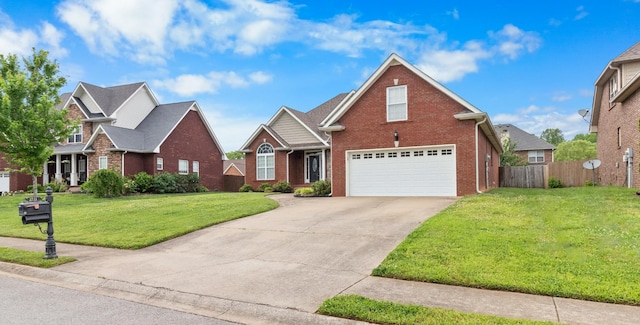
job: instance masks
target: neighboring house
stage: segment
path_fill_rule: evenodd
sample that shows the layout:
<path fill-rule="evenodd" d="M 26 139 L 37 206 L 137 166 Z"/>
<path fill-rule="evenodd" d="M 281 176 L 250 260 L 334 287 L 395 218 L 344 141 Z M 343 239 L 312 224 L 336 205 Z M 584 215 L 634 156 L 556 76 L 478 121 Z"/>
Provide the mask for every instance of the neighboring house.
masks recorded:
<path fill-rule="evenodd" d="M 44 168 L 42 183 L 46 184 L 55 180 L 64 182 L 73 187 L 83 183 L 94 173 L 101 169 L 114 169 L 126 177 L 142 171 L 152 175 L 164 172 L 186 174 L 195 173 L 200 176 L 201 184 L 211 190 L 222 189 L 223 179 L 223 160 L 225 155 L 213 131 L 206 120 L 198 104 L 194 101 L 166 104 L 160 104 L 145 82 L 104 88 L 81 82 L 72 92 L 61 95 L 61 103 L 58 108 L 67 108 L 70 118 L 80 120 L 80 125 L 66 141 L 55 146 L 54 154 Z M 16 178 L 9 190 L 24 190 L 31 182 L 31 178 L 25 175 L 13 173 L 10 178 Z"/>
<path fill-rule="evenodd" d="M 636 187 L 640 186 L 640 174 L 638 170 L 640 134 L 638 127 L 640 119 L 640 94 L 638 90 L 640 86 L 640 41 L 609 62 L 596 80 L 590 125 L 590 132 L 597 132 L 597 155 L 602 164 L 598 169 L 600 179 L 598 183 L 602 185 L 612 185 Z M 632 178 L 626 178 L 630 171 Z M 627 161 L 632 161 L 632 165 L 627 165 Z"/>
<path fill-rule="evenodd" d="M 500 141 L 487 115 L 397 55 L 392 53 L 357 91 L 340 94 L 305 114 L 284 106 L 264 125 L 260 126 L 240 149 L 246 154 L 246 183 L 256 186 L 264 182 L 273 183 L 282 180 L 289 181 L 295 187 L 312 183 L 319 179 L 331 179 L 333 196 L 461 196 L 481 192 L 498 185 L 499 154 L 503 152 Z"/>
<path fill-rule="evenodd" d="M 556 147 L 542 139 L 519 128 L 511 124 L 500 124 L 495 126 L 496 132 L 501 139 L 509 138 L 515 144 L 515 148 L 514 152 L 520 156 L 525 161 L 532 165 L 537 164 L 546 164 L 554 161 L 554 151 Z"/>
<path fill-rule="evenodd" d="M 224 160 L 223 162 L 223 166 L 224 172 L 222 173 L 226 176 L 240 176 L 244 177 L 245 175 L 245 160 L 243 159 L 232 159 L 228 160 Z"/>

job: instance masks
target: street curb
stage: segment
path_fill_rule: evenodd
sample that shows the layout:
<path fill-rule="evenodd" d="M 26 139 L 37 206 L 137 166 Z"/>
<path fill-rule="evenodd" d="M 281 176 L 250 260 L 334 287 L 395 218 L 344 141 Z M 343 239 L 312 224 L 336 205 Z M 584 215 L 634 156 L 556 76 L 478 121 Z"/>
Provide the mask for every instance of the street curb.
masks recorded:
<path fill-rule="evenodd" d="M 8 276 L 46 284 L 130 301 L 214 318 L 228 321 L 247 324 L 369 324 L 367 323 L 309 313 L 294 309 L 231 300 L 217 297 L 176 291 L 166 288 L 149 286 L 139 283 L 133 283 L 64 272 L 48 269 L 44 269 L 16 264 L 0 262 L 0 274 Z"/>

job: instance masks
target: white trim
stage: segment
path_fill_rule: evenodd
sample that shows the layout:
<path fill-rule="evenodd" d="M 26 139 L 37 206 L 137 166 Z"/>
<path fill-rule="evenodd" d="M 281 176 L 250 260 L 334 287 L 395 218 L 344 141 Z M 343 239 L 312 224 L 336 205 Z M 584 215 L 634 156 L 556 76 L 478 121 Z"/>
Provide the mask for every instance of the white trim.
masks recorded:
<path fill-rule="evenodd" d="M 280 141 L 278 136 L 277 136 L 272 132 L 270 130 L 265 124 L 261 124 L 254 132 L 250 137 L 241 147 L 241 152 L 250 152 L 252 151 L 248 151 L 244 150 L 244 149 L 249 147 L 252 142 L 254 141 L 262 130 L 266 131 L 282 148 L 288 148 L 288 146 Z"/>

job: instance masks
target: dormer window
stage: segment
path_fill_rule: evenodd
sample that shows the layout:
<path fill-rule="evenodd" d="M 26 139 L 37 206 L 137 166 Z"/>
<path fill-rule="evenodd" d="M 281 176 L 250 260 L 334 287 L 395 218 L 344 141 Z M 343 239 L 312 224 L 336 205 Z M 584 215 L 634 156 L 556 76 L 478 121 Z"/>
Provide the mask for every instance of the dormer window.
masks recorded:
<path fill-rule="evenodd" d="M 397 121 L 408 120 L 407 107 L 407 85 L 402 85 L 400 86 L 387 87 L 387 122 Z"/>
<path fill-rule="evenodd" d="M 68 143 L 82 143 L 82 125 L 80 125 L 74 129 L 73 133 L 68 139 Z"/>
<path fill-rule="evenodd" d="M 611 78 L 609 82 L 610 94 L 610 99 L 614 98 L 617 93 L 619 89 L 618 90 L 617 74 L 614 74 Z"/>

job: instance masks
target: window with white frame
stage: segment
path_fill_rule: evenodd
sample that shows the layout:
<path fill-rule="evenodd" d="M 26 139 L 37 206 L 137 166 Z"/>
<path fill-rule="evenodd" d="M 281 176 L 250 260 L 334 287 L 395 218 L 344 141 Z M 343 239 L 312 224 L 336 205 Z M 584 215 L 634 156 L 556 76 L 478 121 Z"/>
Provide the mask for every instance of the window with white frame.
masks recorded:
<path fill-rule="evenodd" d="M 399 121 L 408 119 L 407 110 L 407 88 L 406 84 L 401 86 L 387 87 L 387 121 Z"/>
<path fill-rule="evenodd" d="M 189 172 L 189 161 L 180 159 L 179 162 L 178 169 L 178 173 L 181 174 L 188 174 Z"/>
<path fill-rule="evenodd" d="M 192 173 L 198 176 L 199 176 L 199 161 L 193 161 L 192 164 Z"/>
<path fill-rule="evenodd" d="M 164 168 L 163 158 L 161 157 L 157 157 L 156 162 L 156 169 L 159 170 L 163 170 Z"/>
<path fill-rule="evenodd" d="M 82 143 L 82 125 L 79 125 L 75 128 L 74 129 L 73 134 L 70 135 L 68 139 L 68 143 Z"/>
<path fill-rule="evenodd" d="M 263 143 L 258 148 L 256 157 L 257 161 L 257 180 L 271 180 L 275 179 L 275 159 L 274 148 L 268 143 Z"/>
<path fill-rule="evenodd" d="M 99 169 L 107 169 L 108 167 L 108 157 L 106 156 L 100 156 L 99 159 Z"/>
<path fill-rule="evenodd" d="M 610 98 L 611 100 L 617 94 L 618 88 L 617 78 L 617 74 L 614 73 L 609 82 Z"/>
<path fill-rule="evenodd" d="M 532 151 L 528 151 L 528 162 L 531 163 L 539 163 L 544 162 L 544 151 L 542 150 L 530 150 Z"/>

